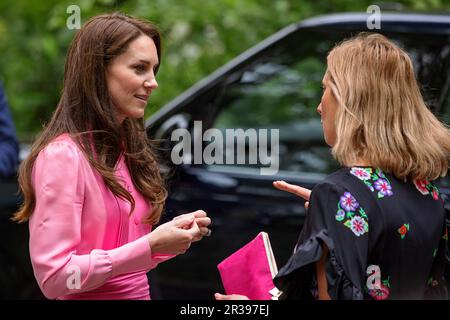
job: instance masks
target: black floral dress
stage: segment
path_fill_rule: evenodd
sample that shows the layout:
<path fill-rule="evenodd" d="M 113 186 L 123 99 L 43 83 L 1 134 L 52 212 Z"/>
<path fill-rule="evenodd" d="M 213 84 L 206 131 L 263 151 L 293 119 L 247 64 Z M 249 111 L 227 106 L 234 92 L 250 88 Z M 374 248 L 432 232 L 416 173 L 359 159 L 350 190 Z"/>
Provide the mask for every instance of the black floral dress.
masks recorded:
<path fill-rule="evenodd" d="M 447 299 L 445 279 L 445 258 L 448 235 L 445 223 L 445 209 L 438 189 L 433 183 L 426 181 L 404 182 L 373 167 L 354 167 L 341 169 L 329 176 L 312 190 L 308 212 L 298 243 L 293 254 L 274 280 L 275 284 L 283 292 L 282 299 L 312 299 L 316 298 L 315 263 L 322 255 L 322 246 L 327 245 L 329 252 L 326 267 L 326 272 L 329 296 L 334 299 Z"/>

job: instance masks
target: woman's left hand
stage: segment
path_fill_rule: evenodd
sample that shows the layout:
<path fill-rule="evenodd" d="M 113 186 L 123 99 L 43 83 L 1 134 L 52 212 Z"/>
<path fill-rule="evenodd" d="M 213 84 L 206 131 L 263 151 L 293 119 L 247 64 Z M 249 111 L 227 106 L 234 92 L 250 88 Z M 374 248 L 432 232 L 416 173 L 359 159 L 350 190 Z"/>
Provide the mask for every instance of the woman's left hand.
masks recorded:
<path fill-rule="evenodd" d="M 209 236 L 211 235 L 211 231 L 208 227 L 211 223 L 211 219 L 207 216 L 206 212 L 202 210 L 198 210 L 193 212 L 185 214 L 180 215 L 173 218 L 173 220 L 177 220 L 184 217 L 189 216 L 194 216 L 195 220 L 194 220 L 200 230 L 200 235 L 194 238 L 193 242 L 201 240 L 204 236 Z"/>

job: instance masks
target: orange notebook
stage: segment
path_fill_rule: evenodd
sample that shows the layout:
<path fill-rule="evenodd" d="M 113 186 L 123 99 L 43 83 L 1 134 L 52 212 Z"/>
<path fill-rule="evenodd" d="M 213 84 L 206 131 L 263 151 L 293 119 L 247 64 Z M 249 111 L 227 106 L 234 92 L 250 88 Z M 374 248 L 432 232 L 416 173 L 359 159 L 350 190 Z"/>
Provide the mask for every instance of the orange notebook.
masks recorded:
<path fill-rule="evenodd" d="M 267 233 L 261 231 L 254 239 L 218 264 L 218 268 L 226 294 L 239 294 L 247 296 L 250 300 L 264 300 L 277 299 L 280 293 L 273 283 L 273 279 L 278 272 L 276 263 Z"/>

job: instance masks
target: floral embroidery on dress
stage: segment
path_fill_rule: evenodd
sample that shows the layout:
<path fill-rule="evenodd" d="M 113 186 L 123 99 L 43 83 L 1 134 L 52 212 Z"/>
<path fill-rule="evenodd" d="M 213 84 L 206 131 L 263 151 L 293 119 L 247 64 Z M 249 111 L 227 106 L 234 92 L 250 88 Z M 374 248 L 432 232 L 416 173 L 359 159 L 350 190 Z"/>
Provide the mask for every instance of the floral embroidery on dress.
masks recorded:
<path fill-rule="evenodd" d="M 419 191 L 424 195 L 426 195 L 431 194 L 434 200 L 439 200 L 439 191 L 437 187 L 432 183 L 427 180 L 416 180 L 415 179 L 414 184 Z"/>
<path fill-rule="evenodd" d="M 392 188 L 390 184 L 387 180 L 380 178 L 379 179 L 375 181 L 375 190 L 376 188 L 379 192 L 378 193 L 378 197 L 381 198 L 385 196 L 389 196 L 393 195 Z"/>
<path fill-rule="evenodd" d="M 389 276 L 386 280 L 382 280 L 382 283 L 380 284 L 380 288 L 367 290 L 369 294 L 373 299 L 378 300 L 384 300 L 388 299 L 390 292 L 390 287 Z"/>
<path fill-rule="evenodd" d="M 442 238 L 446 241 L 448 241 L 448 230 L 449 229 L 445 228 L 445 232 Z"/>
<path fill-rule="evenodd" d="M 351 167 L 350 173 L 355 176 L 362 181 L 363 181 L 366 186 L 373 192 L 378 191 L 377 196 L 378 198 L 382 198 L 386 196 L 393 196 L 392 188 L 391 184 L 389 180 L 380 169 L 367 168 L 355 167 Z"/>
<path fill-rule="evenodd" d="M 372 170 L 372 168 L 366 168 L 352 167 L 350 171 L 350 173 L 354 175 L 360 179 L 364 181 L 365 180 L 369 180 L 371 176 Z"/>
<path fill-rule="evenodd" d="M 401 235 L 401 239 L 404 239 L 407 232 L 408 232 L 410 228 L 409 226 L 409 222 L 408 224 L 404 224 L 397 230 L 400 235 Z"/>
<path fill-rule="evenodd" d="M 338 204 L 338 209 L 335 216 L 336 220 L 340 222 L 346 219 L 343 224 L 350 229 L 351 229 L 354 234 L 359 237 L 361 235 L 368 232 L 369 226 L 367 222 L 368 218 L 364 210 L 350 192 L 345 192 L 340 198 Z"/>
<path fill-rule="evenodd" d="M 339 204 L 347 211 L 354 211 L 359 207 L 359 203 L 356 200 L 351 194 L 350 192 L 345 192 L 343 196 L 341 196 Z"/>

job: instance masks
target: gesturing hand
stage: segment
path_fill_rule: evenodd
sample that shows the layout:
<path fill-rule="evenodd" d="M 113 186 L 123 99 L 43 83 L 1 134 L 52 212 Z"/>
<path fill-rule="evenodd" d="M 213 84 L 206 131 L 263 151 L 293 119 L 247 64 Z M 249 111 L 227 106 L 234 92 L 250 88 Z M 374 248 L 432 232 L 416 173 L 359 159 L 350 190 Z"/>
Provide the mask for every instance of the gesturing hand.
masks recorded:
<path fill-rule="evenodd" d="M 311 196 L 311 190 L 295 185 L 287 183 L 284 181 L 274 181 L 273 184 L 274 187 L 280 190 L 292 193 L 303 198 L 305 201 L 305 208 L 308 208 L 309 204 L 310 194 Z"/>

